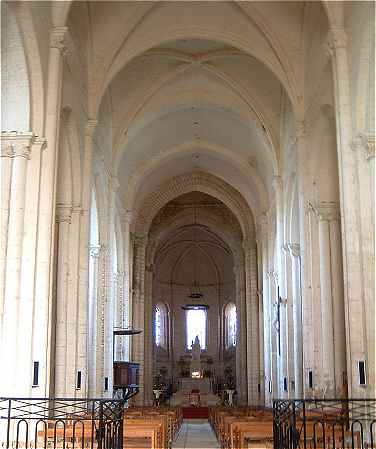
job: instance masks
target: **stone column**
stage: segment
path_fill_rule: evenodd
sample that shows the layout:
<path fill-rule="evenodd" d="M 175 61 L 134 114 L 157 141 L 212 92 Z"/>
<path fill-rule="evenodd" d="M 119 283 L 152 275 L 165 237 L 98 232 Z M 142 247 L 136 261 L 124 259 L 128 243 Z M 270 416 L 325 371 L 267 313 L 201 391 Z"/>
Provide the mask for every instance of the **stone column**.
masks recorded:
<path fill-rule="evenodd" d="M 330 216 L 329 226 L 330 228 L 330 242 L 331 264 L 332 286 L 333 312 L 333 320 L 334 356 L 336 397 L 347 397 L 347 382 L 346 359 L 346 342 L 345 319 L 343 281 L 343 266 L 341 240 L 341 232 L 339 207 L 335 206 Z"/>
<path fill-rule="evenodd" d="M 153 393 L 152 389 L 153 385 L 153 333 L 152 329 L 153 317 L 152 292 L 152 287 L 154 274 L 153 269 L 153 265 L 147 265 L 145 272 L 145 312 L 144 319 L 144 342 L 145 346 L 144 351 L 145 356 L 144 361 L 144 382 L 145 386 L 144 405 L 153 405 Z"/>
<path fill-rule="evenodd" d="M 333 303 L 331 277 L 330 252 L 330 240 L 329 213 L 323 206 L 319 211 L 319 241 L 320 263 L 320 294 L 321 312 L 323 361 L 322 366 L 323 370 L 322 377 L 322 383 L 323 394 L 327 397 L 333 397 L 335 389 L 334 372 L 334 351 L 333 328 Z"/>
<path fill-rule="evenodd" d="M 89 304 L 88 313 L 88 345 L 87 343 L 88 359 L 87 390 L 89 397 L 95 397 L 99 396 L 100 392 L 97 392 L 96 368 L 97 356 L 97 328 L 98 324 L 97 319 L 98 295 L 99 268 L 100 246 L 90 246 L 90 272 L 91 276 L 89 280 L 89 286 L 91 287 L 88 293 L 88 300 Z"/>
<path fill-rule="evenodd" d="M 123 230 L 124 246 L 124 265 L 125 269 L 124 284 L 124 322 L 125 326 L 131 325 L 132 310 L 131 307 L 131 263 L 132 265 L 130 234 L 130 226 L 132 215 L 130 211 L 126 211 L 123 215 L 123 219 L 122 221 L 124 232 Z M 125 360 L 130 360 L 131 347 L 131 343 L 130 338 L 126 338 L 124 347 L 125 353 Z"/>
<path fill-rule="evenodd" d="M 294 368 L 294 359 L 295 355 L 294 346 L 294 316 L 293 309 L 294 307 L 292 281 L 292 261 L 289 252 L 288 244 L 284 244 L 283 251 L 285 271 L 284 275 L 285 279 L 287 304 L 286 305 L 286 324 L 287 346 L 286 352 L 287 358 L 287 375 L 289 380 L 288 389 L 288 398 L 296 398 Z"/>
<path fill-rule="evenodd" d="M 246 323 L 247 341 L 246 345 L 247 351 L 247 397 L 249 405 L 259 405 L 259 395 L 258 388 L 260 371 L 259 360 L 259 336 L 258 317 L 259 313 L 258 309 L 257 268 L 256 250 L 255 243 L 245 239 L 243 246 L 245 257 L 245 263 L 246 283 L 245 287 L 246 295 Z"/>
<path fill-rule="evenodd" d="M 1 243 L 0 266 L 0 339 L 3 320 L 4 295 L 5 291 L 6 254 L 8 235 L 8 221 L 10 210 L 11 181 L 13 157 L 13 149 L 11 144 L 6 139 L 6 133 L 2 133 L 1 146 Z"/>
<path fill-rule="evenodd" d="M 93 151 L 93 138 L 97 123 L 96 120 L 91 119 L 87 121 L 85 133 L 83 170 L 81 200 L 79 240 L 78 283 L 78 297 L 74 302 L 77 309 L 77 337 L 75 346 L 77 370 L 81 370 L 83 376 L 87 375 L 88 366 L 87 353 L 88 324 L 87 317 L 87 310 L 89 275 L 90 228 L 90 220 L 91 200 L 93 184 L 93 171 L 92 167 Z M 85 389 L 81 388 L 81 394 L 85 394 Z"/>
<path fill-rule="evenodd" d="M 34 315 L 34 298 L 36 255 L 36 250 L 38 231 L 38 224 L 40 189 L 40 179 L 42 158 L 46 147 L 46 141 L 42 138 L 36 137 L 33 141 L 30 160 L 27 163 L 27 171 L 25 193 L 25 205 L 24 222 L 28 225 L 24 227 L 22 249 L 21 274 L 20 281 L 21 288 L 19 308 L 18 324 L 17 359 L 17 379 L 15 382 L 17 386 L 17 392 L 20 396 L 31 397 L 31 391 L 35 389 L 32 385 L 32 378 L 33 374 L 32 365 L 32 349 L 33 321 L 30 317 Z"/>
<path fill-rule="evenodd" d="M 311 226 L 312 210 L 309 203 L 310 193 L 308 182 L 306 136 L 304 122 L 296 122 L 296 128 L 297 180 L 299 204 L 299 233 L 300 255 L 300 277 L 302 316 L 303 338 L 303 346 L 304 350 L 303 355 L 303 381 L 304 397 L 310 397 L 312 392 L 309 388 L 308 375 L 309 371 L 314 369 L 315 363 L 314 327 L 313 314 L 314 294 L 312 275 L 312 239 Z"/>
<path fill-rule="evenodd" d="M 294 396 L 297 398 L 303 398 L 303 344 L 302 321 L 301 288 L 301 278 L 300 255 L 300 245 L 297 243 L 289 243 L 287 245 L 292 261 L 293 292 L 293 324 L 294 356 L 294 374 L 295 392 Z"/>
<path fill-rule="evenodd" d="M 145 319 L 144 289 L 145 275 L 145 259 L 146 245 L 145 238 L 133 236 L 134 246 L 134 257 L 135 261 L 134 266 L 135 267 L 133 288 L 132 307 L 132 323 L 134 328 L 137 329 L 143 330 L 142 333 L 133 337 L 132 352 L 132 361 L 136 362 L 140 364 L 139 378 L 140 392 L 135 398 L 136 402 L 139 404 L 143 404 L 145 400 L 145 377 L 144 370 L 145 356 L 144 352 L 145 344 L 145 339 L 144 330 L 146 326 Z"/>
<path fill-rule="evenodd" d="M 3 307 L 3 322 L 1 344 L 2 363 L 7 367 L 3 372 L 1 388 L 6 396 L 17 395 L 17 384 L 13 381 L 17 378 L 16 355 L 17 342 L 19 338 L 17 326 L 19 315 L 21 288 L 20 282 L 24 225 L 24 220 L 26 185 L 27 163 L 30 157 L 31 147 L 34 138 L 31 133 L 23 134 L 14 133 L 2 139 L 2 153 L 4 152 L 13 158 L 9 203 L 9 212 L 6 255 L 4 300 Z"/>
<path fill-rule="evenodd" d="M 359 224 L 359 183 L 357 177 L 357 168 L 355 155 L 351 149 L 352 145 L 352 124 L 351 103 L 347 40 L 343 18 L 338 28 L 332 28 L 329 34 L 328 47 L 332 62 L 336 111 L 338 159 L 339 165 L 340 197 L 342 224 L 342 238 L 344 270 L 344 287 L 347 349 L 347 370 L 349 382 L 349 397 L 362 397 L 366 393 L 365 389 L 358 385 L 357 360 L 366 360 L 368 356 L 366 342 L 363 334 L 358 331 L 365 328 L 365 311 L 363 281 L 363 272 L 365 268 L 362 263 L 361 254 L 361 230 Z"/>
<path fill-rule="evenodd" d="M 265 355 L 264 334 L 264 320 L 263 297 L 262 289 L 263 287 L 263 257 L 262 253 L 263 249 L 262 234 L 260 223 L 258 223 L 257 228 L 256 248 L 257 260 L 257 291 L 258 317 L 259 350 L 259 364 L 258 387 L 259 405 L 265 405 L 265 378 L 264 359 Z"/>
<path fill-rule="evenodd" d="M 353 141 L 352 147 L 357 159 L 360 196 L 360 225 L 362 232 L 362 258 L 365 269 L 363 270 L 364 282 L 365 307 L 367 344 L 369 348 L 373 348 L 376 334 L 375 323 L 376 312 L 375 305 L 375 273 L 374 269 L 375 261 L 375 215 L 374 211 L 375 197 L 375 130 L 370 131 L 366 130 L 357 134 Z M 368 397 L 376 397 L 376 371 L 366 367 L 367 371 Z M 374 367 L 376 363 L 375 359 L 376 353 L 371 350 L 368 354 L 367 367 Z"/>
<path fill-rule="evenodd" d="M 243 405 L 247 403 L 247 386 L 246 382 L 247 372 L 247 330 L 246 319 L 247 315 L 246 310 L 246 300 L 245 269 L 243 260 L 245 256 L 241 255 L 238 259 L 234 268 L 236 284 L 236 296 L 237 318 L 237 329 L 236 352 L 236 381 L 237 397 L 238 403 Z"/>
<path fill-rule="evenodd" d="M 96 314 L 96 364 L 96 389 L 98 397 L 107 397 L 109 393 L 104 390 L 105 374 L 106 340 L 105 342 L 106 333 L 105 327 L 107 296 L 108 292 L 107 289 L 108 285 L 107 272 L 108 250 L 104 245 L 101 245 L 98 263 L 98 288 Z"/>
<path fill-rule="evenodd" d="M 72 206 L 68 205 L 58 205 L 56 210 L 57 232 L 57 275 L 56 298 L 56 330 L 55 363 L 55 397 L 72 397 L 75 387 L 75 372 L 73 364 L 73 379 L 72 378 L 72 372 L 68 374 L 69 366 L 72 362 L 71 354 L 68 355 L 71 349 L 71 341 L 68 341 L 68 334 L 70 338 L 75 337 L 75 332 L 73 335 L 69 332 L 68 325 L 68 301 L 72 298 L 69 298 L 68 293 L 69 259 L 69 229 L 71 221 L 72 210 Z M 73 380 L 73 385 L 70 384 Z"/>
<path fill-rule="evenodd" d="M 59 125 L 59 119 L 61 107 L 61 100 L 63 55 L 65 51 L 64 39 L 67 32 L 67 27 L 54 27 L 51 32 L 46 102 L 45 136 L 47 141 L 47 148 L 43 155 L 41 181 L 41 197 L 39 213 L 35 291 L 35 309 L 33 343 L 33 360 L 39 361 L 40 388 L 32 392 L 39 397 L 48 397 L 51 393 L 51 387 L 50 383 L 52 367 L 50 361 L 53 350 L 51 312 L 52 314 L 52 292 L 53 266 L 52 261 L 53 257 L 56 185 L 57 156 Z"/>

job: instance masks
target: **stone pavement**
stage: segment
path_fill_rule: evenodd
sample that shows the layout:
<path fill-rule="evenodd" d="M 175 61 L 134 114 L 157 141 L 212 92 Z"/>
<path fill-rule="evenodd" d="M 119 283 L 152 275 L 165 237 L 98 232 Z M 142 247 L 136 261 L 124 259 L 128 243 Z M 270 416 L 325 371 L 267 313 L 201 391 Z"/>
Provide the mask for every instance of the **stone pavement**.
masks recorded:
<path fill-rule="evenodd" d="M 184 420 L 182 427 L 177 438 L 172 447 L 174 449 L 207 449 L 218 448 L 220 447 L 217 441 L 216 437 L 209 424 L 207 420 Z"/>

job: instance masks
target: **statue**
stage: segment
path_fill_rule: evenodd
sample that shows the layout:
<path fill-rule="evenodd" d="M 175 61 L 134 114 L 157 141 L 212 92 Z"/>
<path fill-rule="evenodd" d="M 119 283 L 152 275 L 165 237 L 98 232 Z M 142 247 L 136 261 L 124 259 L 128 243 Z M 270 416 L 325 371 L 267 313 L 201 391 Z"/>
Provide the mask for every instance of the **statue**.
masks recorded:
<path fill-rule="evenodd" d="M 201 347 L 200 342 L 198 337 L 197 335 L 195 339 L 192 343 L 191 357 L 190 369 L 191 377 L 197 378 L 201 378 L 202 376 L 201 361 Z"/>
<path fill-rule="evenodd" d="M 198 337 L 197 335 L 195 339 L 192 343 L 192 360 L 196 361 L 200 361 L 201 355 L 201 349 L 200 342 Z"/>

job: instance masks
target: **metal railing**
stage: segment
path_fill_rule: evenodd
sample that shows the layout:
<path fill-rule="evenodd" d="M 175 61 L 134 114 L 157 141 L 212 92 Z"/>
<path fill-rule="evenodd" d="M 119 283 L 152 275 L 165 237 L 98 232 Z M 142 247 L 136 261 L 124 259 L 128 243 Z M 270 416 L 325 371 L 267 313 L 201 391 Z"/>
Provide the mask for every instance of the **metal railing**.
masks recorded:
<path fill-rule="evenodd" d="M 309 399 L 305 400 L 274 400 L 273 405 L 274 429 L 274 449 L 294 449 L 298 448 L 311 449 L 359 449 L 366 449 L 375 448 L 376 440 L 376 399 Z"/>
<path fill-rule="evenodd" d="M 0 448 L 23 449 L 108 449 L 121 449 L 123 444 L 123 426 L 124 400 L 52 398 L 0 398 Z"/>

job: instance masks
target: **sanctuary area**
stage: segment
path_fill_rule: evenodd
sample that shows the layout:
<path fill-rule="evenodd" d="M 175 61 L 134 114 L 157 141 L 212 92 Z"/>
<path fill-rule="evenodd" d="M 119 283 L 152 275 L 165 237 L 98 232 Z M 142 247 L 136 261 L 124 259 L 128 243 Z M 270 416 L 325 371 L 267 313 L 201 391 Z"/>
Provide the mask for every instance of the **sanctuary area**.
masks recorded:
<path fill-rule="evenodd" d="M 175 448 L 376 449 L 375 292 L 375 2 L 345 0 L 153 1 L 133 0 L 5 0 L 1 2 L 1 102 L 0 397 L 0 449 L 168 449 Z"/>

